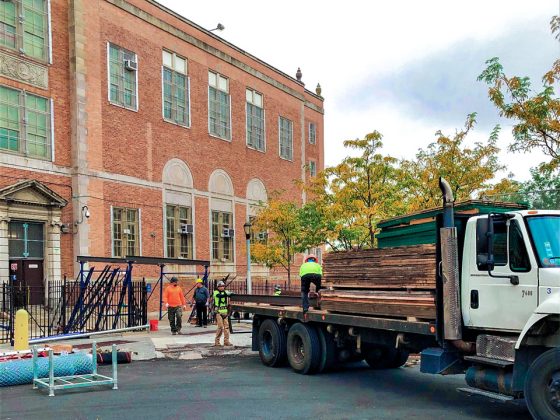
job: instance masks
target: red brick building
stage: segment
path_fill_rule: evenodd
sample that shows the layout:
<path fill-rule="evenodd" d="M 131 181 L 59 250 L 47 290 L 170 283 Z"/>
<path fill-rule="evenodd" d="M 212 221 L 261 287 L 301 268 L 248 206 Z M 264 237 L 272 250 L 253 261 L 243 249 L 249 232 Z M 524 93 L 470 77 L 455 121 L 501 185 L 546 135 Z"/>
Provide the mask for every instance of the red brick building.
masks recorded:
<path fill-rule="evenodd" d="M 266 200 L 271 191 L 284 189 L 292 199 L 305 200 L 292 182 L 323 168 L 323 97 L 306 89 L 302 83 L 152 0 L 5 0 L 0 3 L 0 282 L 14 275 L 32 285 L 76 274 L 76 255 L 113 256 L 138 255 L 211 260 L 212 272 L 234 272 L 246 262 L 243 226 L 260 202 Z"/>

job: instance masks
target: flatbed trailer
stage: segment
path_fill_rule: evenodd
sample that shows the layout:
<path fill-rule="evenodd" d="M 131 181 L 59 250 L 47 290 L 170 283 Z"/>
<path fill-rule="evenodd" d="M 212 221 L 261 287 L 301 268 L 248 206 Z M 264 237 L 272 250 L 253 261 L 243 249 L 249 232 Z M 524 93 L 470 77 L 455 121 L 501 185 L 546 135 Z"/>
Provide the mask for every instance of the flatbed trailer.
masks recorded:
<path fill-rule="evenodd" d="M 492 211 L 487 214 L 462 214 L 455 218 L 452 193 L 448 183 L 441 179 L 440 184 L 443 195 L 443 210 L 435 219 L 433 236 L 436 240 L 435 269 L 435 319 L 406 318 L 399 315 L 387 316 L 368 316 L 355 311 L 328 312 L 315 301 L 307 314 L 301 309 L 299 297 L 281 296 L 232 296 L 233 311 L 253 314 L 252 349 L 258 352 L 263 364 L 270 367 L 284 366 L 288 361 L 294 371 L 301 374 L 319 373 L 346 361 L 365 360 L 373 369 L 392 369 L 404 365 L 410 353 L 421 353 L 420 368 L 422 373 L 441 374 L 464 374 L 467 385 L 466 392 L 494 398 L 501 401 L 524 398 L 532 417 L 541 420 L 560 420 L 560 210 L 508 210 L 502 213 Z M 400 265 L 394 265 L 395 274 L 399 276 Z"/>

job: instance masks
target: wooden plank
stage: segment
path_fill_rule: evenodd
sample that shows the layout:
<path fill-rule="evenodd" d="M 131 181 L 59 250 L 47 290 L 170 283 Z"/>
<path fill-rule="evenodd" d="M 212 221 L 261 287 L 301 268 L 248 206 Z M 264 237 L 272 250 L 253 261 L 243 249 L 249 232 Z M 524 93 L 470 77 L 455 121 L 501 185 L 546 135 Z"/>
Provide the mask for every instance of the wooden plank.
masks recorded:
<path fill-rule="evenodd" d="M 392 288 L 416 288 L 431 289 L 435 288 L 436 266 L 436 250 L 433 244 L 401 247 L 341 252 L 333 252 L 325 255 L 323 263 L 325 284 L 335 287 Z"/>

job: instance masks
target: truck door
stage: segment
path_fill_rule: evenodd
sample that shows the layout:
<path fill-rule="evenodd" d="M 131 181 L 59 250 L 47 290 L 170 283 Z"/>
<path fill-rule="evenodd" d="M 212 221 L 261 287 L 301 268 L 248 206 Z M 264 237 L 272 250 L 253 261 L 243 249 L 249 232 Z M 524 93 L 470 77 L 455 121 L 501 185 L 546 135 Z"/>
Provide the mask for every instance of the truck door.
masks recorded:
<path fill-rule="evenodd" d="M 500 330 L 521 331 L 538 304 L 538 268 L 535 260 L 530 251 L 528 234 L 520 216 L 515 218 L 494 220 L 494 251 L 495 267 L 491 274 L 495 276 L 509 276 L 514 275 L 519 278 L 519 284 L 515 285 L 508 277 L 501 278 L 491 277 L 488 273 L 486 264 L 477 262 L 477 255 L 487 252 L 484 248 L 484 240 L 475 240 L 476 251 L 470 257 L 470 277 L 467 283 L 470 290 L 467 295 L 470 299 L 468 326 Z M 478 218 L 477 227 L 487 222 L 488 218 Z M 483 229 L 476 229 L 477 233 Z"/>

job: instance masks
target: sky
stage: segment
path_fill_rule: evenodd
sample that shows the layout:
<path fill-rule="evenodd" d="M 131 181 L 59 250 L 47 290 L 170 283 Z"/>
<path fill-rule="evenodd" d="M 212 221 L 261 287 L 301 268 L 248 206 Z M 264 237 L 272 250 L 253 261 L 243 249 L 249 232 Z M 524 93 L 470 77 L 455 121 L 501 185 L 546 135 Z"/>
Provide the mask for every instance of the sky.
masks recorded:
<path fill-rule="evenodd" d="M 384 1 L 362 0 L 329 1 L 311 0 L 287 0 L 272 3 L 254 0 L 214 0 L 210 3 L 179 0 L 158 0 L 164 5 L 206 29 L 214 29 L 219 22 L 226 27 L 216 35 L 294 77 L 299 66 L 303 74 L 302 80 L 312 92 L 320 82 L 325 103 L 325 164 L 334 165 L 350 152 L 343 148 L 343 140 L 363 137 L 375 129 L 383 134 L 383 153 L 400 158 L 413 158 L 419 148 L 425 148 L 436 139 L 435 132 L 439 130 L 450 135 L 462 127 L 469 113 L 477 112 L 477 127 L 467 138 L 467 142 L 486 141 L 496 123 L 502 127 L 498 145 L 501 149 L 500 161 L 508 168 L 496 178 L 512 173 L 519 181 L 530 178 L 529 169 L 546 159 L 541 153 L 513 154 L 507 151 L 511 136 L 512 121 L 503 120 L 488 99 L 486 84 L 475 80 L 485 67 L 486 59 L 499 57 L 507 75 L 530 76 L 535 91 L 540 91 L 542 77 L 560 55 L 560 43 L 551 35 L 549 23 L 552 16 L 560 14 L 560 0 L 478 0 L 460 1 L 438 0 L 400 0 Z"/>

